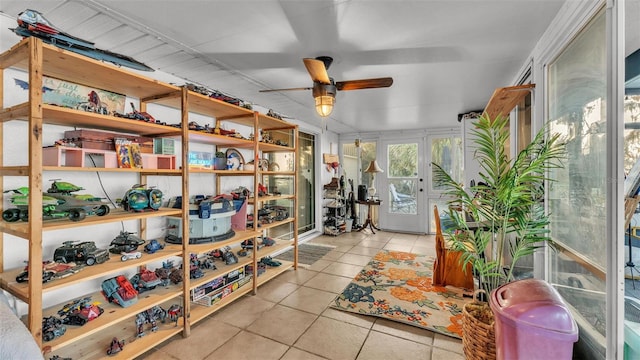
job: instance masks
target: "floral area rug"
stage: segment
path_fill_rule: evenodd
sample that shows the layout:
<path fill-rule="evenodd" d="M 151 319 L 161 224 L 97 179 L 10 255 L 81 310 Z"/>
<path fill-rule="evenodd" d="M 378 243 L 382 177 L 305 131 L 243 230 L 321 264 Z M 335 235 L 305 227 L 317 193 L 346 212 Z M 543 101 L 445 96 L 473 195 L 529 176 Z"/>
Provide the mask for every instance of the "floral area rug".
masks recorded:
<path fill-rule="evenodd" d="M 465 303 L 471 302 L 473 298 L 462 296 L 467 295 L 464 290 L 448 286 L 442 287 L 432 285 L 433 257 L 403 252 L 381 250 L 369 262 L 334 301 L 331 307 L 341 310 L 366 315 L 375 316 L 419 327 L 457 338 L 462 338 L 463 307 Z"/>

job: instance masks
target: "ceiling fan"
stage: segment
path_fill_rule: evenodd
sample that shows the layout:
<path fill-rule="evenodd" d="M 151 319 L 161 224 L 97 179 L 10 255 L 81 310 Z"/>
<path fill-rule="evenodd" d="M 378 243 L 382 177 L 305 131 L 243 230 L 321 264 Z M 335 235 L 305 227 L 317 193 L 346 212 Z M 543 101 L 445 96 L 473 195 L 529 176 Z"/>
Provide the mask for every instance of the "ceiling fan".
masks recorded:
<path fill-rule="evenodd" d="M 304 58 L 303 62 L 313 81 L 313 87 L 306 87 L 278 89 L 260 90 L 260 92 L 275 92 L 297 90 L 312 90 L 312 94 L 315 100 L 316 111 L 320 116 L 324 117 L 328 116 L 332 112 L 335 101 L 335 96 L 337 91 L 357 90 L 364 89 L 390 87 L 393 83 L 393 79 L 390 77 L 366 79 L 343 81 L 336 82 L 329 76 L 327 71 L 332 63 L 334 58 L 327 56 L 321 56 L 314 58 Z"/>

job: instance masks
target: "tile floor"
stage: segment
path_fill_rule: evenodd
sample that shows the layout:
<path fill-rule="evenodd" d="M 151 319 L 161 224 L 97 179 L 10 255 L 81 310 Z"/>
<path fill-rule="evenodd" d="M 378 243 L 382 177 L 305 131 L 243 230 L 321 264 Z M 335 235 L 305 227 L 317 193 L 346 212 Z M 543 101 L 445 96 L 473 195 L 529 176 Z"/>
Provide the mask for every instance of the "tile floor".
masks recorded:
<path fill-rule="evenodd" d="M 379 231 L 373 234 L 367 230 L 361 232 L 350 232 L 337 237 L 321 236 L 309 241 L 336 246 L 333 250 L 310 267 L 299 267 L 297 271 L 287 271 L 258 289 L 257 295 L 247 295 L 192 327 L 192 334 L 186 339 L 179 335 L 149 351 L 140 358 L 153 359 L 184 359 L 193 360 L 208 359 L 311 360 L 315 359 L 358 360 L 372 359 L 391 360 L 397 359 L 446 360 L 464 359 L 461 341 L 453 338 L 410 326 L 382 319 L 341 312 L 327 307 L 379 249 L 400 250 L 435 256 L 434 237 L 427 235 L 412 235 Z"/>

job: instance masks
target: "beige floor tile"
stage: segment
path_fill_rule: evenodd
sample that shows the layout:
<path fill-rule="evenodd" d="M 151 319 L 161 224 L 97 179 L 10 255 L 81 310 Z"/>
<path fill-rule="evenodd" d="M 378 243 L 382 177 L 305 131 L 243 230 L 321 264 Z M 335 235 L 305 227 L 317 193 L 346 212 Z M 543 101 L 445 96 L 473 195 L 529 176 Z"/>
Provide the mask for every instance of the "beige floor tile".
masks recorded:
<path fill-rule="evenodd" d="M 411 250 L 411 253 L 423 255 L 436 256 L 436 254 L 435 245 L 431 246 L 413 246 Z"/>
<path fill-rule="evenodd" d="M 357 358 L 359 360 L 380 360 L 395 359 L 430 360 L 431 347 L 427 345 L 422 344 L 395 337 L 391 335 L 373 331 L 371 331 L 360 352 Z"/>
<path fill-rule="evenodd" d="M 222 359 L 231 360 L 276 360 L 281 358 L 289 348 L 285 345 L 277 342 L 245 331 L 243 331 L 232 339 L 219 348 L 206 358 L 206 360 L 218 360 Z"/>
<path fill-rule="evenodd" d="M 326 308 L 335 298 L 336 294 L 303 286 L 281 301 L 280 304 L 300 310 L 309 312 L 318 315 L 322 313 Z"/>
<path fill-rule="evenodd" d="M 336 243 L 345 246 L 353 246 L 357 244 L 362 241 L 360 238 L 356 237 L 349 236 L 347 237 L 345 236 L 341 236 L 337 238 Z"/>
<path fill-rule="evenodd" d="M 141 360 L 145 359 L 156 360 L 179 360 L 179 359 L 164 352 L 156 349 L 151 349 L 142 355 L 138 357 L 135 358 L 135 360 Z"/>
<path fill-rule="evenodd" d="M 282 280 L 279 278 L 275 278 L 259 287 L 257 293 L 257 295 L 261 298 L 271 302 L 277 303 L 279 302 L 298 288 L 300 285 Z"/>
<path fill-rule="evenodd" d="M 414 245 L 416 243 L 418 236 L 416 235 L 407 235 L 399 234 L 395 236 L 393 236 L 390 240 L 389 238 L 388 244 Z"/>
<path fill-rule="evenodd" d="M 382 249 L 387 243 L 386 241 L 376 241 L 368 239 L 365 239 L 356 245 L 362 247 L 378 249 Z M 353 250 L 349 252 L 353 252 Z"/>
<path fill-rule="evenodd" d="M 331 308 L 327 308 L 322 314 L 321 316 L 327 317 L 336 320 L 341 321 L 362 327 L 364 328 L 371 329 L 375 322 L 377 318 L 372 316 L 359 315 L 359 314 L 343 311 Z"/>
<path fill-rule="evenodd" d="M 371 256 L 354 254 L 349 253 L 345 253 L 344 255 L 337 260 L 339 262 L 349 264 L 361 266 L 364 266 L 368 264 L 372 257 Z"/>
<path fill-rule="evenodd" d="M 331 246 L 335 246 L 335 242 L 337 238 L 338 237 L 322 235 L 324 236 L 319 236 L 315 238 L 308 241 L 307 243 L 310 244 L 319 244 Z"/>
<path fill-rule="evenodd" d="M 316 271 L 321 271 L 329 265 L 333 263 L 333 260 L 328 260 L 320 259 L 316 261 L 311 265 L 307 267 L 307 270 Z"/>
<path fill-rule="evenodd" d="M 356 275 L 362 270 L 363 266 L 340 263 L 336 262 L 326 267 L 322 272 L 325 273 L 352 278 Z"/>
<path fill-rule="evenodd" d="M 190 336 L 184 338 L 180 335 L 174 336 L 172 341 L 159 347 L 158 350 L 162 353 L 168 354 L 178 359 L 192 359 L 196 360 L 203 359 L 238 334 L 242 329 L 220 322 L 214 321 L 207 319 L 192 328 Z"/>
<path fill-rule="evenodd" d="M 431 359 L 434 360 L 446 359 L 447 360 L 465 360 L 465 356 L 463 354 L 449 351 L 435 347 L 433 347 L 432 350 Z M 548 359 L 551 360 L 553 359 Z"/>
<path fill-rule="evenodd" d="M 314 277 L 312 278 L 303 285 L 303 286 L 326 291 L 331 292 L 337 294 L 341 293 L 347 285 L 351 282 L 352 278 L 345 277 L 323 273 L 319 273 Z"/>
<path fill-rule="evenodd" d="M 317 274 L 317 272 L 302 268 L 298 268 L 297 270 L 289 269 L 291 270 L 286 271 L 278 276 L 277 279 L 283 281 L 289 282 L 297 284 L 302 284 Z"/>
<path fill-rule="evenodd" d="M 331 359 L 355 359 L 359 351 L 367 336 L 368 330 L 360 327 L 324 317 L 319 317 L 294 345 L 297 348 Z"/>
<path fill-rule="evenodd" d="M 378 319 L 373 326 L 372 330 L 384 333 L 415 342 L 431 346 L 433 344 L 434 332 L 409 325 L 384 319 Z"/>
<path fill-rule="evenodd" d="M 335 249 L 330 252 L 324 255 L 322 259 L 325 260 L 334 261 L 338 259 L 342 256 L 343 256 L 345 252 L 343 251 L 339 251 L 336 249 Z"/>
<path fill-rule="evenodd" d="M 276 341 L 290 345 L 294 343 L 315 320 L 318 316 L 312 314 L 281 305 L 276 305 L 275 307 L 265 312 L 255 321 L 249 326 L 246 330 Z"/>
<path fill-rule="evenodd" d="M 444 350 L 461 354 L 463 353 L 462 340 L 440 334 L 434 332 L 434 339 L 433 346 Z"/>
<path fill-rule="evenodd" d="M 392 244 L 387 244 L 384 248 L 385 250 L 396 251 L 407 252 L 411 252 L 413 246 L 412 245 Z"/>
<path fill-rule="evenodd" d="M 246 295 L 235 302 L 229 305 L 221 311 L 217 312 L 212 316 L 215 320 L 224 322 L 243 329 L 257 319 L 263 312 L 272 308 L 276 304 L 259 297 L 260 296 Z"/>
<path fill-rule="evenodd" d="M 347 244 L 349 245 L 343 244 L 342 245 L 338 245 L 335 249 L 336 251 L 341 252 L 347 252 L 355 245 Z"/>
<path fill-rule="evenodd" d="M 291 347 L 280 360 L 321 360 L 326 359 L 326 358 L 318 356 L 302 350 Z"/>
<path fill-rule="evenodd" d="M 384 245 L 379 248 L 360 246 L 359 244 L 358 246 L 354 246 L 349 252 L 349 253 L 368 256 L 372 257 L 378 253 L 384 246 Z"/>

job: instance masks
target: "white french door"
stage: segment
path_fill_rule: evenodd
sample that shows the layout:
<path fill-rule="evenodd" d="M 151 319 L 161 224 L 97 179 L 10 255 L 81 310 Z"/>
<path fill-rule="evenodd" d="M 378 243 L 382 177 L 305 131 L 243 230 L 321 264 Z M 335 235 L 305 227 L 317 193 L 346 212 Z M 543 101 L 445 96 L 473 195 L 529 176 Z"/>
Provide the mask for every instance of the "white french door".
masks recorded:
<path fill-rule="evenodd" d="M 424 160 L 424 138 L 408 138 L 397 140 L 388 140 L 381 143 L 382 147 L 378 153 L 382 155 L 378 162 L 385 172 L 376 175 L 379 196 L 382 201 L 379 211 L 379 224 L 382 229 L 394 231 L 416 233 L 424 233 L 427 229 L 427 219 L 422 206 L 425 188 L 423 158 Z"/>

